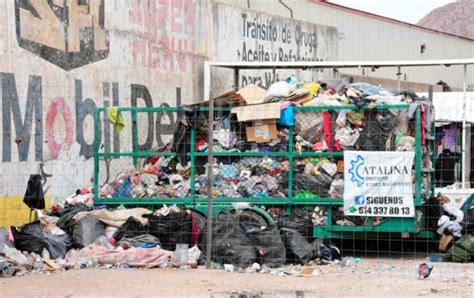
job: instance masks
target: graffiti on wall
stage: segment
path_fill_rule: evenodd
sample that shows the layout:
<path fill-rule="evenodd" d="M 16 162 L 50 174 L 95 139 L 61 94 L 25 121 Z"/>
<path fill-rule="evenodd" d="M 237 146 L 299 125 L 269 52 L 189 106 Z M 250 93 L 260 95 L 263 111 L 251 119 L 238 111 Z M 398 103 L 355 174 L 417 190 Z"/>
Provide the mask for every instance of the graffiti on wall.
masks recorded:
<path fill-rule="evenodd" d="M 134 0 L 130 0 L 129 21 L 133 28 L 132 53 L 134 66 L 139 66 L 154 69 L 160 72 L 165 72 L 188 73 L 196 69 L 197 58 L 195 54 L 200 35 L 198 28 L 201 26 L 196 26 L 196 15 L 199 4 L 197 0 L 150 0 L 146 1 Z"/>
<path fill-rule="evenodd" d="M 130 48 L 131 57 L 124 57 L 138 75 L 143 69 L 155 71 L 155 84 L 166 84 L 168 98 L 153 98 L 150 90 L 154 88 L 133 75 L 112 75 L 109 82 L 93 82 L 103 96 L 94 99 L 90 95 L 90 84 L 86 89 L 80 76 L 66 79 L 73 82 L 72 89 L 65 93 L 58 92 L 54 97 L 44 95 L 52 91 L 43 89 L 52 84 L 46 82 L 49 72 L 29 75 L 25 82 L 17 82 L 19 75 L 14 72 L 0 72 L 2 120 L 1 153 L 2 162 L 23 161 L 43 161 L 46 156 L 56 159 L 63 145 L 79 144 L 81 156 L 88 158 L 93 155 L 93 141 L 90 136 L 91 125 L 84 125 L 91 122 L 97 106 L 117 106 L 124 105 L 154 107 L 159 106 L 181 105 L 181 91 L 185 88 L 193 87 L 192 83 L 183 82 L 182 78 L 170 84 L 172 75 L 190 76 L 192 81 L 198 62 L 197 39 L 202 32 L 196 26 L 202 3 L 196 0 L 131 0 L 127 6 L 122 6 L 128 16 L 126 40 Z M 110 53 L 109 33 L 117 34 L 117 28 L 112 31 L 105 28 L 105 9 L 114 9 L 113 3 L 105 0 L 15 0 L 14 10 L 17 40 L 20 47 L 67 71 L 107 58 Z M 140 124 L 140 131 L 143 136 L 139 149 L 148 150 L 155 146 L 162 146 L 172 133 L 176 114 L 164 113 L 148 114 Z M 101 127 L 101 136 L 106 152 L 120 152 L 120 135 L 106 120 Z M 26 100 L 20 97 L 21 89 L 26 89 Z M 131 97 L 125 99 L 124 94 Z"/>
<path fill-rule="evenodd" d="M 15 0 L 7 13 L 0 15 L 0 37 L 8 43 L 8 52 L 0 53 L 7 60 L 0 70 L 1 129 L 0 153 L 5 177 L 15 176 L 27 179 L 26 172 L 44 162 L 46 174 L 52 174 L 57 181 L 69 181 L 62 187 L 51 185 L 50 193 L 62 198 L 81 183 L 75 178 L 77 171 L 91 174 L 89 168 L 80 169 L 80 162 L 92 166 L 93 144 L 93 117 L 97 107 L 124 106 L 157 107 L 176 106 L 198 100 L 202 92 L 202 60 L 209 59 L 236 61 L 291 61 L 300 57 L 310 59 L 327 59 L 328 47 L 324 46 L 326 31 L 313 31 L 308 24 L 277 17 L 262 17 L 262 22 L 254 20 L 256 13 L 234 7 L 217 11 L 218 18 L 212 15 L 214 7 L 211 0 L 128 0 L 126 5 L 120 5 L 121 1 L 95 0 Z M 164 112 L 141 115 L 139 119 L 138 149 L 148 151 L 167 142 L 172 136 L 176 113 Z M 128 150 L 129 136 L 135 127 L 133 123 L 120 133 L 107 121 L 102 121 L 99 134 L 102 151 L 119 152 Z M 268 86 L 273 78 L 251 73 L 242 72 L 244 84 L 254 82 Z M 16 195 L 24 191 L 23 187 L 12 186 L 1 191 L 2 195 Z M 22 166 L 14 168 L 14 174 L 4 170 L 16 162 L 21 162 Z M 108 171 L 110 165 L 101 163 L 100 167 Z M 64 157 L 69 150 L 74 158 Z M 64 166 L 72 168 L 64 174 Z M 89 65 L 101 60 L 101 64 Z M 263 23 L 269 18 L 271 23 Z M 26 51 L 35 55 L 25 55 Z"/>
<path fill-rule="evenodd" d="M 104 25 L 104 18 L 105 0 L 90 0 L 86 1 L 76 0 L 56 0 L 52 1 L 38 0 L 15 0 L 15 13 L 17 40 L 20 47 L 33 53 L 63 69 L 68 70 L 83 66 L 106 58 L 109 53 L 109 34 Z"/>
<path fill-rule="evenodd" d="M 19 100 L 17 83 L 14 73 L 0 73 L 2 112 L 3 123 L 2 128 L 2 162 L 10 162 L 15 159 L 22 162 L 33 161 L 43 161 L 44 153 L 44 143 L 53 159 L 57 157 L 63 144 L 70 145 L 76 142 L 80 145 L 80 155 L 89 158 L 93 153 L 93 142 L 85 139 L 84 123 L 88 117 L 93 118 L 97 107 L 96 101 L 86 96 L 81 79 L 75 79 L 74 84 L 75 94 L 73 100 L 67 99 L 60 95 L 56 96 L 47 105 L 43 105 L 43 96 L 42 77 L 34 75 L 29 77 L 26 101 L 23 112 Z M 141 150 L 149 150 L 155 145 L 162 146 L 164 142 L 163 136 L 173 134 L 172 124 L 175 120 L 175 115 L 171 113 L 158 113 L 149 117 L 142 127 L 146 127 L 146 139 L 143 144 L 139 144 Z M 152 107 L 153 101 L 149 90 L 145 85 L 130 84 L 131 107 L 142 105 L 142 101 L 145 106 Z M 115 130 L 110 128 L 110 123 L 103 121 L 103 139 L 106 152 L 120 152 L 119 134 Z M 119 82 L 103 82 L 104 105 L 105 106 L 120 106 Z M 53 125 L 58 118 L 64 124 L 63 128 L 64 136 L 57 136 Z M 12 146 L 17 146 L 18 157 L 12 157 Z M 177 92 L 176 105 L 180 105 L 179 90 Z M 34 146 L 34 156 L 30 156 L 31 146 Z M 168 103 L 161 103 L 161 106 L 168 106 Z"/>

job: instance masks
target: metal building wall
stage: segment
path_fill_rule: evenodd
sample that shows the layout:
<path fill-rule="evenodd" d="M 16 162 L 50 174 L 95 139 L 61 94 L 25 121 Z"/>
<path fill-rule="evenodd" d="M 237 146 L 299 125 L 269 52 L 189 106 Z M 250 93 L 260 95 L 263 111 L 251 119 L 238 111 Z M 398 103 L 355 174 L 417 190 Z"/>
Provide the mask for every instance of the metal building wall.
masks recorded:
<path fill-rule="evenodd" d="M 392 22 L 334 8 L 324 4 L 319 4 L 304 0 L 285 0 L 283 1 L 293 12 L 293 18 L 298 20 L 336 27 L 339 35 L 338 60 L 418 60 L 441 59 L 468 58 L 474 57 L 474 42 L 466 39 L 433 32 Z M 458 67 L 447 68 L 442 66 L 428 69 L 402 69 L 402 78 L 410 81 L 433 84 L 440 80 L 447 82 L 450 86 L 460 88 L 463 82 L 462 69 Z M 213 0 L 218 2 L 291 18 L 289 10 L 276 0 Z M 374 72 L 364 70 L 365 75 L 396 79 L 397 69 L 387 69 Z M 467 83 L 474 89 L 474 69 L 469 68 Z M 426 45 L 425 53 L 421 54 L 420 49 L 422 44 Z M 361 75 L 363 70 L 354 70 L 350 73 Z"/>

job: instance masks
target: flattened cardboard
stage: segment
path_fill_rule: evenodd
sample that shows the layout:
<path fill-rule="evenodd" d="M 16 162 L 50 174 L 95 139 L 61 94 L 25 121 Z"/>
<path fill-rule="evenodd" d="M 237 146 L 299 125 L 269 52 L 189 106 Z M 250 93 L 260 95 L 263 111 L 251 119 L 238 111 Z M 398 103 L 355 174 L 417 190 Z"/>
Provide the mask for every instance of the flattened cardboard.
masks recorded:
<path fill-rule="evenodd" d="M 254 84 L 250 84 L 245 87 L 239 90 L 237 93 L 239 95 L 243 98 L 248 105 L 259 104 L 263 103 L 266 92 L 266 90 Z"/>
<path fill-rule="evenodd" d="M 247 140 L 251 142 L 264 143 L 278 138 L 278 133 L 275 120 L 259 120 L 252 122 L 252 126 L 247 127 L 246 130 L 247 136 Z"/>
<path fill-rule="evenodd" d="M 237 118 L 239 122 L 248 121 L 259 120 L 272 119 L 276 119 L 280 118 L 280 101 L 275 103 L 261 104 L 257 105 L 245 106 L 236 107 L 232 109 L 232 113 L 237 113 Z"/>
<path fill-rule="evenodd" d="M 243 97 L 239 94 L 237 93 L 233 90 L 230 91 L 220 95 L 219 96 L 214 98 L 214 106 L 243 106 L 247 104 Z M 200 106 L 204 106 L 204 107 L 209 105 L 209 100 L 205 101 L 203 101 L 195 104 L 195 105 Z"/>
<path fill-rule="evenodd" d="M 290 93 L 290 95 L 286 97 L 286 100 L 291 101 L 297 102 L 301 104 L 312 99 L 313 97 L 310 91 L 304 88 L 301 88 L 297 90 Z"/>

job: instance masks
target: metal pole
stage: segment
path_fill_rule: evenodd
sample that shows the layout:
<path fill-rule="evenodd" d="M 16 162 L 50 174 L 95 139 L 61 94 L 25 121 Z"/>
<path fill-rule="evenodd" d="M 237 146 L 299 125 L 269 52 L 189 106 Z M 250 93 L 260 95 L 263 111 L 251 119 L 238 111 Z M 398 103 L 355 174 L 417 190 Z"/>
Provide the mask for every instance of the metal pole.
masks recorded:
<path fill-rule="evenodd" d="M 94 192 L 94 201 L 98 199 L 99 198 L 98 194 L 99 182 L 98 183 L 99 177 L 99 156 L 98 156 L 100 144 L 100 139 L 99 141 L 100 135 L 99 129 L 100 125 L 100 114 L 99 109 L 95 109 L 94 114 L 94 179 Z M 105 115 L 106 111 L 103 114 Z"/>
<path fill-rule="evenodd" d="M 234 90 L 237 91 L 239 90 L 239 68 L 234 68 Z"/>
<path fill-rule="evenodd" d="M 401 66 L 398 66 L 397 75 L 398 78 L 397 83 L 397 91 L 400 92 L 401 88 Z"/>
<path fill-rule="evenodd" d="M 466 185 L 467 164 L 466 145 L 467 147 L 466 140 L 467 136 L 466 123 L 466 119 L 467 97 L 467 64 L 464 64 L 463 79 L 463 105 L 462 128 L 462 181 L 462 189 L 465 189 Z"/>
<path fill-rule="evenodd" d="M 208 188 L 207 211 L 207 216 L 206 255 L 206 268 L 210 269 L 211 265 L 212 239 L 212 217 L 213 213 L 212 208 L 212 203 L 213 199 L 212 188 L 213 174 L 212 176 L 213 164 L 213 131 L 214 109 L 214 100 L 209 93 L 208 130 L 208 159 L 207 163 Z"/>
<path fill-rule="evenodd" d="M 206 61 L 204 64 L 204 94 L 203 96 L 205 101 L 210 100 L 210 86 L 211 82 L 210 81 L 211 71 L 211 67 L 209 63 L 209 62 Z"/>
<path fill-rule="evenodd" d="M 421 109 L 419 106 L 416 110 L 415 129 L 415 157 L 416 185 L 415 204 L 417 205 L 421 204 L 422 193 L 422 160 L 421 137 Z"/>

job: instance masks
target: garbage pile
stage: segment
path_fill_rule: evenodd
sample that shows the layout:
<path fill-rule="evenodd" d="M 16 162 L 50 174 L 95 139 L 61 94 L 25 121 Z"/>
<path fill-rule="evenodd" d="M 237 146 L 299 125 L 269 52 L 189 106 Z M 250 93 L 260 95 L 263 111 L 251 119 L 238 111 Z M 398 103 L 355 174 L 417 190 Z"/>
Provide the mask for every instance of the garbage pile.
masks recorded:
<path fill-rule="evenodd" d="M 436 231 L 440 236 L 439 247 L 439 251 L 446 254 L 441 259 L 454 262 L 467 262 L 474 261 L 474 202 L 469 205 L 465 213 L 459 209 L 450 198 L 439 193 L 437 196 L 432 198 L 427 202 L 430 209 L 428 218 L 432 219 L 431 225 L 436 227 Z"/>
<path fill-rule="evenodd" d="M 4 277 L 27 274 L 31 272 L 44 273 L 93 267 L 108 268 L 120 267 L 165 268 L 175 267 L 196 268 L 204 263 L 204 257 L 207 247 L 205 218 L 197 212 L 181 207 L 163 207 L 153 212 L 144 208 L 95 209 L 82 203 L 77 203 L 50 210 L 47 214 L 39 212 L 37 221 L 7 230 L 0 228 L 0 271 Z M 297 209 L 291 214 L 281 214 L 276 217 L 276 224 L 264 224 L 242 219 L 237 215 L 223 211 L 213 220 L 211 253 L 214 266 L 239 270 L 270 268 L 279 268 L 286 264 L 305 265 L 311 262 L 330 262 L 341 257 L 339 250 L 328 242 L 321 239 L 312 240 L 311 231 L 312 224 L 310 214 L 302 209 Z"/>
<path fill-rule="evenodd" d="M 433 106 L 425 97 L 419 97 L 412 91 L 392 92 L 381 87 L 360 83 L 342 85 L 336 89 L 324 83 L 302 82 L 295 76 L 289 76 L 283 80 L 275 83 L 267 90 L 251 84 L 236 92 L 229 92 L 216 98 L 215 106 L 228 108 L 219 110 L 213 122 L 213 139 L 208 141 L 208 112 L 200 110 L 207 102 L 184 107 L 176 124 L 172 141 L 167 145 L 155 151 L 163 153 L 175 153 L 176 156 L 153 156 L 145 160 L 141 168 L 126 168 L 110 183 L 103 185 L 98 194 L 105 198 L 197 198 L 207 196 L 210 187 L 215 198 L 289 198 L 289 163 L 287 157 L 270 154 L 293 151 L 302 154 L 293 160 L 293 197 L 304 199 L 322 198 L 342 198 L 344 189 L 344 165 L 342 157 L 331 156 L 314 158 L 302 156 L 304 152 L 341 152 L 345 150 L 384 151 L 415 151 L 415 116 L 418 108 L 421 114 L 421 141 L 423 156 L 423 168 L 428 172 L 432 169 L 429 139 L 433 139 L 431 132 Z M 195 156 L 194 165 L 190 161 L 190 152 L 206 153 L 211 145 L 214 152 L 241 152 L 270 153 L 266 157 L 216 156 L 212 163 L 213 181 L 209 183 L 207 173 L 207 157 L 203 154 Z M 432 194 L 430 188 L 430 175 L 423 175 L 423 198 L 429 198 Z M 295 107 L 322 107 L 323 110 L 295 110 Z M 377 109 L 379 105 L 399 105 L 403 108 Z M 341 224 L 357 224 L 344 218 L 339 220 Z M 191 145 L 191 129 L 195 130 L 195 141 Z M 348 105 L 355 106 L 355 110 L 341 109 Z M 191 166 L 195 172 L 195 178 L 191 182 Z M 324 111 L 324 107 L 337 108 Z M 290 133 L 293 141 L 290 145 Z"/>

